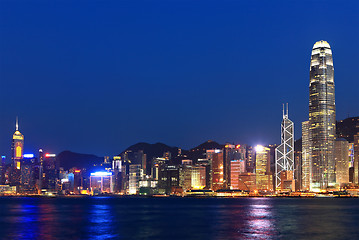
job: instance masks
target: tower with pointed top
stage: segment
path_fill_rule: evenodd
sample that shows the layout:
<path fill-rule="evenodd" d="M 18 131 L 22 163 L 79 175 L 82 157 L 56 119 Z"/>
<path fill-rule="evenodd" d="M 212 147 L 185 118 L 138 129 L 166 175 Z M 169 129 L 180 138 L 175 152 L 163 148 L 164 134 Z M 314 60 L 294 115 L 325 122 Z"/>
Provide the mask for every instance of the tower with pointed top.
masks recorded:
<path fill-rule="evenodd" d="M 294 185 L 294 125 L 292 121 L 288 117 L 288 103 L 285 110 L 284 103 L 283 106 L 283 119 L 281 125 L 281 143 L 275 150 L 275 181 L 276 191 L 285 190 L 289 189 L 293 191 Z"/>
<path fill-rule="evenodd" d="M 334 186 L 336 180 L 335 173 L 334 146 L 336 127 L 335 89 L 334 84 L 334 71 L 332 53 L 331 48 L 328 42 L 322 40 L 315 43 L 313 47 L 311 55 L 310 70 L 309 99 L 309 132 L 310 140 L 311 168 L 310 189 L 315 191 L 324 190 L 331 186 Z"/>
<path fill-rule="evenodd" d="M 16 117 L 16 130 L 14 134 L 13 133 L 12 146 L 12 161 L 14 168 L 19 169 L 20 169 L 21 161 L 21 160 L 23 157 L 23 156 L 24 136 L 21 134 L 19 130 L 18 120 Z"/>

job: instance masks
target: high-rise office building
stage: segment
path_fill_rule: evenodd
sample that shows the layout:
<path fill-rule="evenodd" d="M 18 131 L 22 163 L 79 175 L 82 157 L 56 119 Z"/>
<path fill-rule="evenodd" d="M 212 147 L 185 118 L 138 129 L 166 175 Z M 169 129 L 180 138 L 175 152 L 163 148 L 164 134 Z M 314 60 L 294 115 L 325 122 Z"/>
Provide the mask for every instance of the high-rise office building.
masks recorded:
<path fill-rule="evenodd" d="M 246 171 L 252 173 L 256 172 L 255 171 L 255 152 L 253 147 L 251 146 L 245 145 L 246 150 L 245 154 L 246 154 L 245 160 L 246 158 Z"/>
<path fill-rule="evenodd" d="M 333 186 L 336 180 L 335 175 L 334 144 L 336 129 L 336 119 L 334 81 L 334 71 L 332 53 L 329 43 L 325 41 L 319 41 L 314 44 L 311 55 L 310 70 L 309 99 L 309 122 L 311 157 L 312 155 L 311 164 L 311 181 L 310 186 L 311 190 L 327 189 L 328 186 Z"/>
<path fill-rule="evenodd" d="M 0 163 L 0 185 L 4 185 L 6 180 L 5 177 L 6 166 L 5 161 L 6 157 L 5 156 L 1 156 Z"/>
<path fill-rule="evenodd" d="M 179 176 L 179 186 L 184 190 L 182 191 L 186 191 L 190 189 L 191 189 L 192 181 L 192 164 L 186 164 L 186 162 L 183 162 L 185 163 L 181 166 Z"/>
<path fill-rule="evenodd" d="M 225 188 L 224 181 L 224 158 L 223 151 L 219 151 L 221 152 L 215 153 L 212 156 L 212 190 L 216 191 L 217 190 Z"/>
<path fill-rule="evenodd" d="M 258 145 L 255 149 L 256 153 L 256 186 L 258 190 L 273 190 L 273 181 L 272 174 L 270 174 L 269 169 L 270 154 L 270 150 L 269 148 Z"/>
<path fill-rule="evenodd" d="M 129 167 L 129 194 L 137 194 L 139 190 L 139 182 L 141 179 L 141 164 L 131 164 Z"/>
<path fill-rule="evenodd" d="M 299 149 L 297 146 L 296 148 L 296 142 L 295 140 L 295 145 L 294 150 L 295 148 L 294 155 L 294 170 L 295 188 L 296 190 L 300 190 L 302 185 L 302 149 L 300 145 Z M 301 139 L 296 141 L 300 141 L 301 144 Z"/>
<path fill-rule="evenodd" d="M 310 134 L 309 127 L 309 121 L 304 121 L 306 122 L 302 122 L 302 175 L 302 184 L 301 189 L 304 190 L 310 190 L 311 174 L 311 167 L 312 169 L 311 160 Z"/>
<path fill-rule="evenodd" d="M 283 105 L 283 119 L 281 125 L 281 143 L 275 150 L 275 187 L 277 191 L 284 189 L 282 181 L 283 177 L 281 177 L 282 172 L 289 172 L 283 175 L 288 177 L 291 181 L 294 179 L 293 172 L 294 174 L 294 125 L 292 121 L 288 117 L 288 104 L 286 111 Z M 291 186 L 290 189 L 294 189 Z M 291 174 L 293 176 L 288 176 Z"/>
<path fill-rule="evenodd" d="M 353 142 L 349 142 L 349 146 L 348 144 L 349 149 L 347 150 L 349 150 L 348 154 L 349 160 L 349 167 L 354 167 L 354 139 Z"/>
<path fill-rule="evenodd" d="M 224 148 L 223 151 L 224 156 L 223 165 L 224 163 L 223 168 L 224 184 L 223 188 L 228 189 L 231 187 L 231 179 L 232 179 L 231 175 L 231 171 L 232 161 L 235 160 L 240 160 L 242 161 L 240 162 L 245 164 L 245 146 L 230 144 L 231 143 L 226 143 Z"/>
<path fill-rule="evenodd" d="M 166 194 L 170 194 L 179 190 L 180 186 L 180 174 L 182 169 L 181 169 L 179 165 L 167 165 L 163 168 L 163 172 L 161 168 L 161 177 L 159 183 L 160 183 L 159 186 L 164 188 L 166 192 Z"/>
<path fill-rule="evenodd" d="M 349 183 L 349 159 L 348 157 L 349 143 L 346 139 L 342 138 L 340 138 L 335 140 L 335 154 L 336 174 L 336 183 L 340 186 L 346 183 Z"/>
<path fill-rule="evenodd" d="M 231 177 L 231 182 L 230 189 L 239 189 L 239 177 L 242 173 L 246 172 L 245 160 L 244 159 L 241 159 L 237 160 L 232 160 L 230 165 L 231 169 L 230 175 Z"/>
<path fill-rule="evenodd" d="M 55 154 L 46 153 L 42 161 L 43 161 L 42 183 L 42 187 L 43 189 L 47 189 L 49 191 L 55 191 L 57 188 L 57 181 L 59 177 L 58 170 L 58 162 Z"/>
<path fill-rule="evenodd" d="M 354 182 L 355 184 L 359 184 L 359 134 L 358 132 L 355 136 L 354 134 Z"/>

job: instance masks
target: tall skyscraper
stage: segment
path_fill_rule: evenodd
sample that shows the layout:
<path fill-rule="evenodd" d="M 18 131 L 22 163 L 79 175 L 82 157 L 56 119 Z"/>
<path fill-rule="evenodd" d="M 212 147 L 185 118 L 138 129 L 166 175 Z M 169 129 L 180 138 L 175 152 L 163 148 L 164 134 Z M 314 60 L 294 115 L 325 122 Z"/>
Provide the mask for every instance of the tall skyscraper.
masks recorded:
<path fill-rule="evenodd" d="M 59 176 L 58 171 L 58 161 L 55 154 L 46 153 L 44 156 L 43 162 L 42 177 L 42 186 L 40 186 L 44 189 L 46 189 L 49 191 L 55 191 L 57 187 L 57 181 Z"/>
<path fill-rule="evenodd" d="M 129 194 L 137 194 L 139 190 L 139 182 L 141 178 L 141 164 L 131 164 L 129 170 Z"/>
<path fill-rule="evenodd" d="M 191 176 L 191 188 L 196 189 L 203 189 L 206 185 L 206 170 L 204 166 L 194 166 L 192 167 Z"/>
<path fill-rule="evenodd" d="M 224 180 L 224 184 L 223 188 L 229 189 L 231 186 L 231 181 L 232 177 L 231 172 L 232 161 L 235 160 L 241 160 L 241 162 L 245 164 L 245 147 L 240 145 L 236 145 L 228 143 L 226 143 L 224 148 L 223 151 L 224 155 L 223 168 Z"/>
<path fill-rule="evenodd" d="M 14 134 L 13 133 L 12 146 L 12 163 L 15 169 L 20 170 L 21 164 L 21 160 L 23 157 L 23 156 L 24 136 L 21 134 L 19 130 L 18 120 L 16 117 L 16 130 Z"/>
<path fill-rule="evenodd" d="M 359 184 L 359 131 L 354 137 L 354 182 L 355 184 Z"/>
<path fill-rule="evenodd" d="M 273 181 L 272 176 L 269 171 L 270 152 L 269 148 L 259 145 L 255 147 L 256 155 L 256 186 L 258 190 L 272 190 L 273 188 Z"/>
<path fill-rule="evenodd" d="M 334 146 L 335 146 L 335 154 L 336 174 L 336 182 L 339 186 L 340 187 L 344 184 L 349 183 L 349 156 L 348 158 L 349 143 L 346 139 L 342 138 L 338 138 L 340 139 L 336 139 Z"/>
<path fill-rule="evenodd" d="M 245 162 L 242 158 L 242 160 L 238 159 L 240 160 L 231 160 L 231 166 L 230 164 L 231 170 L 230 174 L 231 178 L 231 182 L 230 189 L 239 189 L 239 175 L 247 171 L 245 171 L 246 165 L 245 167 Z"/>
<path fill-rule="evenodd" d="M 302 182 L 301 189 L 303 190 L 310 191 L 311 173 L 311 167 L 312 169 L 311 160 L 311 149 L 310 144 L 311 146 L 310 140 L 309 121 L 304 121 L 306 122 L 302 122 L 302 175 Z"/>
<path fill-rule="evenodd" d="M 311 174 L 312 176 L 310 186 L 311 190 L 327 189 L 328 186 L 333 186 L 336 180 L 335 173 L 334 144 L 336 129 L 335 93 L 334 90 L 334 71 L 332 53 L 329 43 L 323 40 L 315 43 L 312 50 L 310 68 L 309 101 L 309 121 L 310 139 L 312 159 L 311 158 L 312 165 Z"/>
<path fill-rule="evenodd" d="M 219 151 L 221 152 L 215 152 L 212 156 L 212 190 L 217 190 L 222 189 L 225 187 L 224 184 L 224 174 L 223 170 L 224 166 L 223 159 L 224 161 L 223 151 Z"/>
<path fill-rule="evenodd" d="M 294 179 L 294 125 L 292 121 L 288 117 L 288 104 L 286 109 L 286 111 L 283 104 L 283 119 L 281 125 L 281 143 L 275 150 L 275 187 L 276 191 L 284 189 L 284 184 L 281 177 L 282 172 L 288 172 L 284 175 L 287 176 L 292 180 Z M 289 188 L 291 189 L 294 187 L 292 186 Z"/>

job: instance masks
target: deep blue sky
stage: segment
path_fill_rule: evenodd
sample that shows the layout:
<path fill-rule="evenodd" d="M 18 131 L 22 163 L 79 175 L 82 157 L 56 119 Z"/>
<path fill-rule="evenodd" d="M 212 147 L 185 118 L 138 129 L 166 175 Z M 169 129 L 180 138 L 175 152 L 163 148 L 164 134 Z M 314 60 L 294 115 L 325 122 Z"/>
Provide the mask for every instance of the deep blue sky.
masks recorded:
<path fill-rule="evenodd" d="M 19 115 L 21 132 L 25 135 L 25 152 L 34 152 L 40 147 L 55 153 L 65 150 L 96 154 L 100 156 L 117 154 L 130 145 L 142 141 L 153 143 L 160 142 L 187 149 L 209 139 L 223 143 L 227 141 L 239 143 L 258 144 L 279 143 L 282 102 L 289 102 L 289 113 L 296 126 L 296 140 L 301 135 L 301 122 L 308 118 L 309 63 L 312 46 L 318 40 L 326 40 L 331 44 L 334 60 L 336 90 L 337 120 L 359 115 L 358 99 L 359 79 L 359 1 L 171 1 L 167 0 L 159 1 L 32 1 L 0 0 L 0 152 L 8 155 L 15 126 L 15 117 Z"/>

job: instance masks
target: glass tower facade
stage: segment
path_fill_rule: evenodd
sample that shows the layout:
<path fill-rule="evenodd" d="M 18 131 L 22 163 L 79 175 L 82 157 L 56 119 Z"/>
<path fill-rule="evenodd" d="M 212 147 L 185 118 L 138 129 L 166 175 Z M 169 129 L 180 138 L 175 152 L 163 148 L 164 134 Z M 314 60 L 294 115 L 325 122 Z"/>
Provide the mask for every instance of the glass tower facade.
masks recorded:
<path fill-rule="evenodd" d="M 309 115 L 310 147 L 312 167 L 311 170 L 311 181 L 310 186 L 311 190 L 316 190 L 325 189 L 329 186 L 334 185 L 336 180 L 335 173 L 334 146 L 336 121 L 334 77 L 334 71 L 332 53 L 329 43 L 325 41 L 319 41 L 314 44 L 312 51 L 310 65 L 309 106 Z"/>
<path fill-rule="evenodd" d="M 302 122 L 302 168 L 301 166 L 302 172 L 302 184 L 301 189 L 304 190 L 310 190 L 311 174 L 311 163 L 310 142 L 309 121 L 304 121 L 306 122 Z"/>

